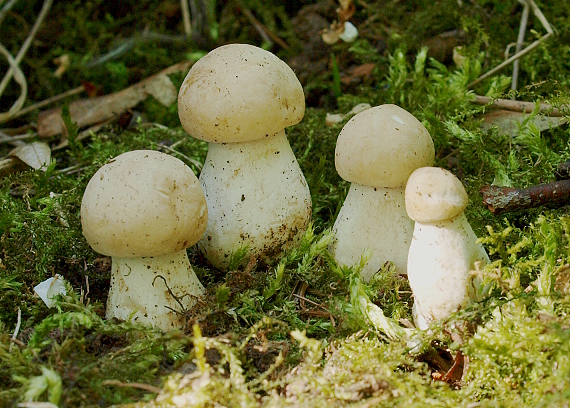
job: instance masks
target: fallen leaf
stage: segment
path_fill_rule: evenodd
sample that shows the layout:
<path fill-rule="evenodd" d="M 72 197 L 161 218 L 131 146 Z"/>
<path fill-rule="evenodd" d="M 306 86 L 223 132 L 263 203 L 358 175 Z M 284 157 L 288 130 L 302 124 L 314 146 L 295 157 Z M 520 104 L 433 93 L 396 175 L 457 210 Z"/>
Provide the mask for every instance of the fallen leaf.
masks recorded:
<path fill-rule="evenodd" d="M 33 143 L 22 145 L 17 147 L 10 152 L 9 156 L 17 158 L 29 166 L 37 170 L 45 171 L 51 160 L 51 149 L 45 142 L 34 142 Z"/>
<path fill-rule="evenodd" d="M 339 41 L 340 35 L 344 32 L 345 28 L 344 23 L 339 22 L 335 22 L 331 24 L 330 28 L 324 30 L 321 34 L 322 39 L 326 44 L 330 45 L 334 44 Z"/>
<path fill-rule="evenodd" d="M 55 276 L 41 282 L 34 287 L 34 292 L 41 298 L 48 308 L 52 308 L 56 303 L 53 298 L 59 295 L 66 295 L 65 282 L 62 277 L 58 273 Z"/>
<path fill-rule="evenodd" d="M 350 70 L 350 74 L 341 78 L 341 82 L 344 84 L 349 84 L 353 81 L 361 78 L 365 78 L 369 77 L 372 73 L 377 64 L 373 63 L 366 63 L 361 65 L 354 67 Z"/>
<path fill-rule="evenodd" d="M 482 130 L 487 130 L 493 127 L 497 127 L 500 134 L 505 134 L 513 136 L 518 136 L 519 126 L 528 114 L 527 113 L 504 110 L 494 110 L 485 114 L 483 123 L 481 125 Z M 538 115 L 531 120 L 540 131 L 551 129 L 567 123 L 567 120 L 563 117 L 553 117 Z"/>
<path fill-rule="evenodd" d="M 72 121 L 77 124 L 79 128 L 99 123 L 114 117 L 135 106 L 151 95 L 162 104 L 168 106 L 176 101 L 178 91 L 167 75 L 177 72 L 187 71 L 192 64 L 189 60 L 167 68 L 159 73 L 116 93 L 99 97 L 79 100 L 71 103 L 69 107 Z M 50 137 L 62 133 L 64 125 L 61 115 L 61 107 L 41 112 L 38 117 L 38 136 L 43 137 Z"/>

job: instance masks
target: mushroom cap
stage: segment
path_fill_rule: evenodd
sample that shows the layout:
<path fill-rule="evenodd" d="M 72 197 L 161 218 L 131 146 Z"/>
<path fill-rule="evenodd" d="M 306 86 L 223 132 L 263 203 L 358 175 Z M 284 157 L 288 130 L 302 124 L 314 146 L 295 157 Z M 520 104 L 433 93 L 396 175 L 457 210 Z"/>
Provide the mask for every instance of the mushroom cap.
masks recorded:
<path fill-rule="evenodd" d="M 468 202 L 468 196 L 460 180 L 447 170 L 435 167 L 426 167 L 415 170 L 409 178 L 405 191 L 405 204 L 408 215 L 412 220 L 422 223 L 442 221 L 454 218 L 462 213 L 467 206 Z"/>
<path fill-rule="evenodd" d="M 420 167 L 433 165 L 434 155 L 434 145 L 427 129 L 411 114 L 405 110 L 395 105 L 388 104 L 374 107 L 359 113 L 346 123 L 338 136 L 335 152 L 335 166 L 340 176 L 345 180 L 372 187 L 386 187 L 390 188 L 403 187 L 413 171 Z"/>
<path fill-rule="evenodd" d="M 195 63 L 187 75 L 179 91 L 178 102 L 179 117 L 186 132 L 194 137 L 211 142 L 219 143 L 252 141 L 270 136 L 302 120 L 305 109 L 303 88 L 292 70 L 288 65 L 273 54 L 260 48 L 244 44 L 230 44 L 215 49 Z"/>
<path fill-rule="evenodd" d="M 186 248 L 196 243 L 204 234 L 207 223 L 207 205 L 201 185 L 191 169 L 180 160 L 160 152 L 148 150 L 138 150 L 121 154 L 99 169 L 88 183 L 82 200 L 81 211 L 81 219 L 84 236 L 91 247 L 98 252 L 113 257 L 141 257 L 166 255 Z"/>

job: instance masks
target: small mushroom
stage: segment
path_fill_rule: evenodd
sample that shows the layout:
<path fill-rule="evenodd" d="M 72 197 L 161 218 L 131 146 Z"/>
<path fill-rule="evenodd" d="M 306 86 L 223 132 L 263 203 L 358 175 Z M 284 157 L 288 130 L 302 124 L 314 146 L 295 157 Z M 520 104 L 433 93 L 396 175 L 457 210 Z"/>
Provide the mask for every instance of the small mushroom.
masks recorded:
<path fill-rule="evenodd" d="M 228 266 L 230 255 L 242 247 L 248 247 L 247 257 L 255 255 L 269 262 L 305 231 L 311 217 L 311 198 L 307 184 L 286 137 L 285 128 L 299 122 L 303 118 L 305 106 L 303 89 L 291 68 L 273 54 L 260 48 L 243 44 L 232 44 L 217 48 L 198 61 L 190 70 L 180 89 L 178 103 L 180 120 L 186 132 L 192 136 L 209 142 L 208 152 L 200 178 L 205 192 L 209 215 L 206 233 L 197 246 L 213 266 L 224 270 Z"/>
<path fill-rule="evenodd" d="M 427 167 L 416 170 L 410 177 L 405 190 L 406 209 L 410 218 L 416 221 L 408 258 L 408 277 L 414 298 L 414 318 L 417 326 L 421 329 L 427 329 L 431 322 L 445 318 L 476 298 L 479 284 L 469 273 L 475 269 L 476 261 L 482 266 L 489 262 L 489 258 L 482 245 L 477 243 L 477 238 L 463 212 L 468 203 L 468 196 L 461 182 L 449 171 L 434 167 Z"/>
<path fill-rule="evenodd" d="M 372 253 L 372 257 L 362 271 L 362 279 L 369 280 L 385 262 L 392 261 L 399 273 L 406 274 L 408 253 L 413 231 L 413 222 L 405 212 L 404 194 L 406 181 L 415 169 L 433 164 L 434 156 L 434 145 L 428 131 L 414 116 L 396 105 L 381 105 L 366 110 L 354 116 L 342 129 L 337 140 L 335 155 L 335 165 L 340 177 L 352 183 L 350 189 L 333 227 L 335 239 L 330 249 L 338 263 L 352 265 L 358 262 L 366 248 Z"/>
<path fill-rule="evenodd" d="M 155 151 L 139 150 L 121 154 L 98 170 L 88 183 L 81 205 L 81 219 L 84 237 L 95 251 L 112 257 L 111 287 L 107 303 L 106 316 L 125 320 L 132 315 L 133 319 L 166 330 L 178 327 L 184 324 L 184 316 L 173 311 L 182 311 L 191 307 L 204 290 L 188 260 L 186 248 L 196 243 L 203 235 L 207 222 L 207 207 L 202 188 L 192 170 L 181 161 L 169 155 Z"/>

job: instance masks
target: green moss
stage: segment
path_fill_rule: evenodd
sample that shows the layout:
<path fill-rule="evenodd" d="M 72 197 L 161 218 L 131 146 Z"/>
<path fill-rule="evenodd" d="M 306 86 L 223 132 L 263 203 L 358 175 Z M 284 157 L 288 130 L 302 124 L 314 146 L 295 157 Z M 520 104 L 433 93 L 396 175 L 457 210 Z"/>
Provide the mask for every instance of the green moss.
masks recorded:
<path fill-rule="evenodd" d="M 187 329 L 166 334 L 128 322 L 106 321 L 102 316 L 109 286 L 109 260 L 91 251 L 81 234 L 80 205 L 85 185 L 98 168 L 119 153 L 136 149 L 159 149 L 181 159 L 199 173 L 208 145 L 185 134 L 178 123 L 176 106 L 164 107 L 150 98 L 139 107 L 150 121 L 128 130 L 110 126 L 70 149 L 54 152 L 54 162 L 46 172 L 26 171 L 0 177 L 0 405 L 11 406 L 23 400 L 53 401 L 62 407 L 97 406 L 131 403 L 135 406 L 464 406 L 564 406 L 570 398 L 569 330 L 570 300 L 570 221 L 566 209 L 542 208 L 495 217 L 482 205 L 479 188 L 493 182 L 520 187 L 551 181 L 556 165 L 570 158 L 568 126 L 539 132 L 531 120 L 539 114 L 532 112 L 509 134 L 481 129 L 482 117 L 489 109 L 472 103 L 475 93 L 502 96 L 509 84 L 508 69 L 468 90 L 467 84 L 501 60 L 505 45 L 514 40 L 521 9 L 517 2 L 443 0 L 434 2 L 356 2 L 361 37 L 356 43 L 332 46 L 339 71 L 351 64 L 377 63 L 374 72 L 362 84 L 336 98 L 336 106 L 343 114 L 359 103 L 397 103 L 418 117 L 430 131 L 436 147 L 436 165 L 449 169 L 461 178 L 471 198 L 466 215 L 491 257 L 492 263 L 479 272 L 487 289 L 484 298 L 436 325 L 430 333 L 405 329 L 399 324 L 411 319 L 411 294 L 406 277 L 396 276 L 388 263 L 367 284 L 359 280 L 358 267 L 338 267 L 327 252 L 331 228 L 350 185 L 339 177 L 334 168 L 335 141 L 344 123 L 326 127 L 324 108 L 309 108 L 302 122 L 288 130 L 289 141 L 310 186 L 313 203 L 313 223 L 297 246 L 282 256 L 277 266 L 250 265 L 237 254 L 229 274 L 212 269 L 191 249 L 188 254 L 208 292 L 197 308 L 189 313 Z M 155 2 L 131 5 L 131 15 L 98 2 L 54 4 L 53 16 L 62 33 L 55 44 L 26 67 L 32 100 L 39 100 L 78 85 L 81 78 L 103 86 L 105 92 L 116 91 L 200 49 L 195 45 L 136 42 L 121 57 L 86 67 L 144 29 L 165 30 L 170 21 L 162 4 L 156 13 L 143 12 Z M 557 35 L 523 59 L 518 99 L 550 101 L 557 106 L 568 103 L 568 5 L 562 1 L 539 5 L 557 29 Z M 464 53 L 469 59 L 459 68 L 430 59 L 423 40 L 449 29 L 462 28 L 467 32 Z M 300 50 L 283 5 L 243 1 L 267 27 L 293 45 L 290 53 Z M 235 3 L 227 8 L 236 12 L 218 17 L 220 38 L 259 43 L 257 36 Z M 70 284 L 56 308 L 48 309 L 33 293 L 33 286 L 58 273 Z M 458 351 L 469 359 L 463 379 L 449 384 L 433 379 L 446 372 Z M 73 66 L 60 82 L 52 80 L 51 58 L 69 52 Z M 10 14 L 0 30 L 13 52 L 26 34 L 20 29 L 3 34 L 21 20 Z M 332 91 L 333 68 L 306 86 Z M 34 8 L 21 2 L 14 10 L 31 22 Z M 375 39 L 385 38 L 387 53 L 378 53 Z M 21 324 L 16 341 L 11 341 L 20 310 Z M 531 24 L 540 34 L 543 30 L 531 16 Z M 170 78 L 179 86 L 183 74 Z"/>

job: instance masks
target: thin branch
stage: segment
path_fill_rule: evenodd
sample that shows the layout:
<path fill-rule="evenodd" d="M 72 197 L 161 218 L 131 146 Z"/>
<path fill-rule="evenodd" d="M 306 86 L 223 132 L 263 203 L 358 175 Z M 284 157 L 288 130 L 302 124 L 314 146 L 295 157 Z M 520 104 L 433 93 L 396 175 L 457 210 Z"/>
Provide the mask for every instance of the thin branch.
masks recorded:
<path fill-rule="evenodd" d="M 181 0 L 181 7 L 183 19 L 184 30 L 186 37 L 190 37 L 192 30 L 192 28 L 190 20 L 190 12 L 188 2 L 188 0 Z"/>
<path fill-rule="evenodd" d="M 10 66 L 10 70 L 14 72 L 13 76 L 15 80 L 20 86 L 20 95 L 16 101 L 8 111 L 4 113 L 0 113 L 0 123 L 4 122 L 10 119 L 24 104 L 27 94 L 27 82 L 25 76 L 21 70 L 17 62 L 6 48 L 0 43 L 0 53 L 4 55 L 8 62 Z M 0 92 L 0 96 L 3 94 L 3 88 Z"/>
<path fill-rule="evenodd" d="M 522 57 L 538 47 L 538 46 L 552 35 L 551 33 L 548 33 L 543 36 L 518 53 L 516 53 L 511 57 L 500 64 L 494 68 L 473 81 L 466 86 L 469 88 L 477 84 L 492 75 L 501 70 L 516 60 Z"/>
<path fill-rule="evenodd" d="M 18 53 L 15 58 L 16 64 L 19 65 L 35 37 L 53 2 L 53 0 L 45 0 L 39 15 L 29 35 L 24 42 L 21 49 Z M 14 74 L 14 70 L 12 65 L 0 83 L 0 95 L 2 95 L 8 83 L 12 78 Z"/>
<path fill-rule="evenodd" d="M 161 388 L 157 387 L 147 384 L 135 382 L 129 383 L 124 382 L 117 380 L 106 380 L 102 382 L 102 385 L 112 385 L 127 388 L 132 388 L 139 389 L 153 393 L 159 394 L 162 390 Z"/>
<path fill-rule="evenodd" d="M 524 6 L 522 14 L 516 46 L 515 53 L 519 53 L 522 49 L 523 44 L 527 26 L 530 11 L 530 7 L 529 3 L 524 0 Z M 512 76 L 511 89 L 516 91 L 518 82 L 518 77 L 520 64 L 520 60 L 518 58 L 513 64 L 513 72 Z"/>
<path fill-rule="evenodd" d="M 491 185 L 483 186 L 480 190 L 484 203 L 491 212 L 497 215 L 506 212 L 539 207 L 543 205 L 548 205 L 552 207 L 560 207 L 568 204 L 570 199 L 570 180 L 562 180 L 550 183 L 538 185 L 523 189 L 507 187 L 502 187 Z"/>
<path fill-rule="evenodd" d="M 242 11 L 246 17 L 258 32 L 265 41 L 270 43 L 274 42 L 278 44 L 286 50 L 290 48 L 288 44 L 283 40 L 275 34 L 273 33 L 264 25 L 258 20 L 256 19 L 248 8 L 241 4 L 240 5 Z"/>
<path fill-rule="evenodd" d="M 34 104 L 20 110 L 10 118 L 13 119 L 27 114 L 35 110 L 40 109 L 55 102 L 80 93 L 85 91 L 85 87 L 82 85 L 78 87 L 54 96 Z"/>
<path fill-rule="evenodd" d="M 533 13 L 539 20 L 547 32 L 547 33 L 521 51 L 516 53 L 511 57 L 504 61 L 496 67 L 481 76 L 466 86 L 469 88 L 473 86 L 507 66 L 530 52 L 536 48 L 549 37 L 554 34 L 554 31 L 541 11 L 533 0 L 526 0 L 526 4 L 529 4 L 533 11 Z"/>
<path fill-rule="evenodd" d="M 23 140 L 27 140 L 30 139 L 37 137 L 37 133 L 35 131 L 34 133 L 11 136 L 5 133 L 0 130 L 0 143 L 7 143 L 11 144 L 16 147 L 22 144 L 23 144 Z"/>
<path fill-rule="evenodd" d="M 196 160 L 180 152 L 169 146 L 168 146 L 161 144 L 156 144 L 156 146 L 162 149 L 166 150 L 183 158 L 198 168 L 198 170 L 202 170 L 203 164 Z"/>
<path fill-rule="evenodd" d="M 527 102 L 515 100 L 501 99 L 494 99 L 489 97 L 477 95 L 473 102 L 482 105 L 489 105 L 496 108 L 512 111 L 526 113 L 532 112 L 536 107 L 536 103 L 532 102 Z M 545 103 L 540 103 L 539 108 L 539 113 L 544 113 L 551 117 L 560 117 L 565 116 L 570 109 L 570 106 L 566 105 L 561 105 L 558 109 L 549 104 Z"/>
<path fill-rule="evenodd" d="M 17 338 L 21 325 L 21 310 L 18 306 L 17 319 L 17 323 L 13 334 L 11 338 L 12 342 L 15 342 Z M 12 348 L 12 344 L 10 344 L 9 351 L 10 352 Z"/>
<path fill-rule="evenodd" d="M 7 13 L 14 5 L 18 0 L 9 0 L 2 8 L 0 11 L 0 24 L 1 24 Z"/>

